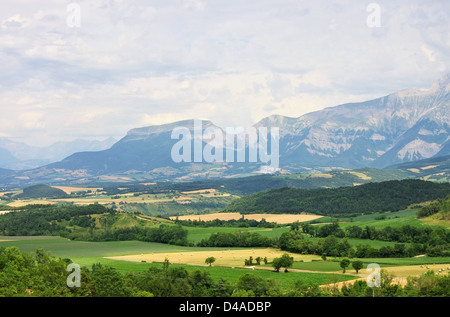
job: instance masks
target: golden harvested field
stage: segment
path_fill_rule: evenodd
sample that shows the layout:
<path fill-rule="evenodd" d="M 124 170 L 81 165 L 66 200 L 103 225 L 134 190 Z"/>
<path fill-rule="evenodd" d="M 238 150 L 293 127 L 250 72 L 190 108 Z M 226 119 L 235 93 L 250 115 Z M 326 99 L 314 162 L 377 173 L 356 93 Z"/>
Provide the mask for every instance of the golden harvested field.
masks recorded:
<path fill-rule="evenodd" d="M 225 197 L 232 196 L 228 193 L 225 193 L 218 191 L 215 189 L 206 189 L 202 190 L 190 191 L 185 191 L 181 192 L 182 194 L 187 195 L 197 195 L 205 197 L 215 197 L 220 196 Z"/>
<path fill-rule="evenodd" d="M 372 178 L 360 172 L 350 171 L 348 173 L 352 174 L 360 178 L 360 179 L 367 180 L 371 180 Z"/>
<path fill-rule="evenodd" d="M 241 218 L 243 216 L 238 213 L 214 213 L 212 214 L 192 215 L 170 217 L 171 220 L 175 220 L 177 218 L 180 220 L 190 220 L 211 221 L 216 219 L 228 221 L 226 220 L 237 220 Z"/>
<path fill-rule="evenodd" d="M 291 214 L 251 214 L 247 215 L 244 215 L 244 219 L 260 221 L 264 218 L 269 222 L 275 222 L 281 224 L 293 223 L 297 221 L 302 222 L 314 220 L 322 217 L 323 216 L 313 215 Z M 194 220 L 209 221 L 217 219 L 222 220 L 237 220 L 243 217 L 240 213 L 213 213 L 215 214 L 194 215 L 178 216 L 179 220 Z M 175 220 L 177 217 L 170 217 L 170 219 Z"/>
<path fill-rule="evenodd" d="M 133 261 L 142 262 L 140 261 L 153 262 L 163 262 L 167 258 L 171 264 L 172 263 L 198 265 L 205 265 L 205 259 L 209 257 L 215 257 L 216 259 L 213 265 L 217 266 L 240 267 L 244 267 L 244 260 L 252 256 L 254 260 L 257 257 L 267 257 L 268 262 L 277 257 L 281 257 L 285 252 L 270 248 L 262 249 L 249 249 L 243 250 L 233 250 L 211 251 L 195 251 L 171 253 L 159 253 L 141 254 L 113 257 L 107 257 L 111 259 Z M 293 257 L 295 261 L 302 260 L 306 262 L 315 259 L 320 259 L 320 256 L 293 254 L 293 253 L 289 255 Z"/>
<path fill-rule="evenodd" d="M 434 168 L 438 166 L 439 165 L 428 165 L 430 166 L 422 167 L 421 168 L 422 170 L 426 170 Z"/>
<path fill-rule="evenodd" d="M 340 290 L 344 285 L 349 286 L 353 284 L 357 281 L 365 281 L 368 279 L 365 277 L 363 278 L 361 278 L 348 281 L 334 283 L 322 285 L 319 287 L 323 288 L 327 288 L 331 287 L 332 288 L 336 287 Z M 404 286 L 407 284 L 407 280 L 402 278 L 394 278 L 391 282 L 391 284 L 398 284 L 402 286 Z M 337 273 L 342 273 L 342 271 L 341 271 Z"/>
<path fill-rule="evenodd" d="M 70 194 L 74 192 L 87 191 L 91 190 L 93 192 L 97 191 L 101 191 L 104 189 L 102 188 L 94 188 L 80 187 L 62 186 L 51 186 L 62 190 L 68 194 Z"/>
<path fill-rule="evenodd" d="M 403 286 L 407 285 L 407 277 L 412 276 L 419 276 L 429 271 L 434 271 L 434 273 L 438 273 L 441 268 L 446 270 L 438 274 L 450 274 L 450 270 L 448 270 L 450 264 L 437 264 L 433 265 L 414 265 L 408 266 L 386 267 L 380 268 L 392 274 L 393 276 L 392 284 L 399 284 Z M 323 285 L 320 287 L 326 287 L 330 286 L 332 287 L 336 286 L 340 289 L 344 284 L 349 285 L 353 284 L 356 280 L 361 280 L 365 281 L 367 278 L 367 276 L 372 273 L 365 270 L 367 269 L 363 269 L 359 271 L 358 275 L 363 277 L 359 279 L 343 282 L 333 284 Z M 342 273 L 342 271 L 337 271 L 333 273 Z"/>
<path fill-rule="evenodd" d="M 119 199 L 112 199 L 108 197 L 83 198 L 78 198 L 56 199 L 52 199 L 51 202 L 72 202 L 78 205 L 87 205 L 97 203 L 107 205 L 111 204 L 115 201 L 117 203 L 121 201 L 131 203 L 129 202 L 142 203 L 149 203 L 168 202 L 173 200 L 171 199 L 146 199 L 142 200 L 142 198 L 131 196 L 126 196 L 128 197 L 123 197 Z"/>
<path fill-rule="evenodd" d="M 448 274 L 449 270 L 446 268 L 450 267 L 450 264 L 437 264 L 433 265 L 417 265 L 407 266 L 391 267 L 381 268 L 383 269 L 390 273 L 391 273 L 396 277 L 401 278 L 405 278 L 409 276 L 419 276 L 428 271 L 432 270 L 436 273 L 438 273 L 440 269 L 445 269 L 445 270 L 442 274 Z M 429 269 L 426 268 L 428 267 Z"/>
<path fill-rule="evenodd" d="M 204 189 L 204 190 L 188 191 L 184 191 L 181 193 L 186 194 L 199 194 L 210 193 L 214 193 L 218 191 L 215 189 Z"/>
<path fill-rule="evenodd" d="M 330 174 L 324 173 L 315 173 L 317 174 L 312 174 L 311 177 L 314 178 L 330 178 L 334 177 Z"/>
<path fill-rule="evenodd" d="M 391 267 L 381 267 L 381 270 L 384 270 L 392 274 L 396 278 L 401 279 L 405 279 L 409 276 L 419 276 L 427 272 L 432 270 L 437 274 L 441 268 L 446 270 L 439 274 L 449 274 L 450 270 L 446 269 L 450 267 L 450 264 L 435 264 L 433 265 L 410 265 Z M 369 272 L 365 269 L 361 269 L 358 274 L 360 276 L 367 277 L 372 272 Z M 355 272 L 348 268 L 348 272 L 353 274 Z M 342 270 L 334 272 L 337 273 L 342 272 Z"/>
<path fill-rule="evenodd" d="M 47 205 L 54 204 L 57 202 L 45 200 L 41 200 L 35 199 L 37 200 L 22 200 L 14 201 L 8 204 L 8 206 L 15 207 L 22 207 L 28 205 L 36 204 Z"/>
<path fill-rule="evenodd" d="M 99 180 L 107 181 L 124 182 L 132 182 L 133 180 L 133 179 L 129 177 L 119 176 L 113 176 L 103 175 L 99 177 Z"/>
<path fill-rule="evenodd" d="M 271 222 L 275 222 L 280 224 L 284 224 L 296 222 L 296 221 L 301 222 L 309 221 L 321 218 L 323 216 L 313 215 L 291 214 L 252 214 L 250 215 L 245 215 L 245 219 L 255 220 L 260 221 L 264 218 L 266 221 Z"/>

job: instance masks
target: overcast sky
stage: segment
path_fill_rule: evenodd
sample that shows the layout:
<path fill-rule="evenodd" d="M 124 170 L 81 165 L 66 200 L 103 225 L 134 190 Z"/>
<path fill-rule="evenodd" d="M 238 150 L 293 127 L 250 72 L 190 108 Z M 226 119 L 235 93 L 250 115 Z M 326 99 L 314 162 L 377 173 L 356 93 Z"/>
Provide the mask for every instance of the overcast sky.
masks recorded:
<path fill-rule="evenodd" d="M 345 0 L 104 0 L 69 1 L 57 0 L 5 0 L 0 2 L 0 136 L 34 145 L 47 145 L 56 141 L 80 138 L 102 139 L 112 136 L 121 139 L 129 129 L 193 118 L 209 119 L 219 126 L 249 126 L 270 115 L 277 114 L 294 117 L 316 110 L 349 102 L 370 100 L 406 88 L 429 88 L 434 81 L 450 71 L 450 1 L 385 0 L 381 1 Z"/>

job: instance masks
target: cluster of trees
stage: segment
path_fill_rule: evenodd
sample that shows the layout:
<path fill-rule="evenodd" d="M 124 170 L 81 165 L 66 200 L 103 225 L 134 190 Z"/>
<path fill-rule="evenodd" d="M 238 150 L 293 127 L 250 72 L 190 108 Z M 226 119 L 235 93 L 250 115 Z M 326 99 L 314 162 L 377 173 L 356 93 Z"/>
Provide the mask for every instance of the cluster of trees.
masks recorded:
<path fill-rule="evenodd" d="M 248 259 L 244 259 L 244 265 L 247 266 L 257 265 L 261 265 L 261 261 L 262 262 L 265 264 L 269 263 L 268 262 L 267 257 L 261 258 L 263 257 L 259 257 L 253 258 L 253 256 L 249 256 L 249 258 Z M 255 262 L 252 261 L 256 260 L 255 261 Z"/>
<path fill-rule="evenodd" d="M 286 253 L 281 256 L 281 257 L 273 259 L 272 264 L 276 272 L 280 272 L 278 271 L 283 267 L 285 268 L 285 272 L 288 272 L 288 268 L 292 266 L 294 261 L 293 257 L 290 257 L 289 254 Z"/>
<path fill-rule="evenodd" d="M 181 225 L 170 225 L 162 224 L 157 227 L 144 228 L 138 227 L 119 228 L 112 231 L 105 232 L 101 235 L 97 235 L 93 241 L 122 241 L 135 240 L 149 242 L 156 242 L 163 243 L 186 246 L 190 244 L 187 239 L 188 234 L 187 230 L 183 229 Z"/>
<path fill-rule="evenodd" d="M 24 207 L 20 212 L 11 212 L 0 216 L 0 235 L 15 236 L 57 235 L 63 237 L 76 240 L 99 241 L 114 241 L 137 240 L 141 241 L 167 243 L 185 246 L 189 244 L 187 239 L 188 231 L 180 225 L 170 225 L 162 224 L 158 227 L 140 227 L 134 226 L 112 229 L 114 223 L 117 219 L 118 214 L 113 209 L 107 208 L 99 204 L 94 204 L 87 206 L 80 206 L 68 205 L 60 206 L 38 205 L 32 205 Z M 93 215 L 101 215 L 101 217 L 97 217 L 102 226 L 102 230 L 96 230 L 96 221 Z M 72 227 L 75 226 L 84 228 L 81 232 L 75 231 Z"/>
<path fill-rule="evenodd" d="M 213 233 L 207 238 L 203 239 L 197 243 L 197 246 L 204 247 L 270 247 L 274 245 L 274 240 L 255 232 L 243 231 L 237 231 L 235 232 L 221 232 Z"/>
<path fill-rule="evenodd" d="M 245 196 L 234 201 L 224 209 L 229 212 L 254 213 L 266 212 L 275 213 L 295 213 L 308 212 L 323 215 L 344 215 L 349 216 L 353 215 L 373 213 L 381 211 L 396 211 L 405 209 L 411 204 L 444 198 L 450 190 L 450 183 L 437 183 L 419 180 L 401 180 L 366 184 L 358 186 L 332 188 L 308 189 L 284 188 L 265 191 Z"/>
<path fill-rule="evenodd" d="M 441 219 L 445 220 L 449 220 L 450 218 L 450 195 L 449 195 L 444 199 L 440 199 L 437 201 L 428 205 L 422 207 L 417 213 L 417 218 L 423 218 L 439 213 L 441 214 Z"/>
<path fill-rule="evenodd" d="M 62 235 L 68 231 L 65 225 L 60 224 L 64 221 L 69 222 L 75 217 L 97 214 L 114 213 L 114 211 L 99 204 L 94 204 L 87 206 L 78 206 L 68 205 L 60 206 L 38 205 L 31 205 L 20 208 L 20 212 L 10 212 L 0 216 L 0 235 L 10 236 L 23 236 L 46 235 Z"/>
<path fill-rule="evenodd" d="M 66 269 L 73 262 L 69 259 L 55 258 L 39 248 L 33 253 L 23 253 L 16 247 L 0 248 L 0 296 L 5 297 L 284 297 L 313 297 L 327 296 L 342 297 L 383 296 L 390 297 L 447 296 L 450 292 L 450 275 L 441 274 L 436 276 L 432 270 L 418 277 L 410 277 L 406 286 L 392 283 L 393 276 L 381 270 L 380 287 L 369 287 L 366 281 L 356 281 L 340 288 L 336 286 L 322 287 L 311 282 L 297 281 L 293 289 L 283 289 L 272 279 L 266 279 L 254 273 L 244 273 L 234 283 L 224 278 L 214 280 L 208 271 L 197 269 L 189 271 L 182 267 L 172 267 L 167 260 L 159 267 L 152 266 L 147 271 L 122 273 L 111 267 L 99 264 L 80 268 L 80 281 L 79 286 L 68 287 L 71 272 Z M 289 267 L 289 256 L 281 256 L 279 261 L 283 263 L 279 267 Z"/>
<path fill-rule="evenodd" d="M 416 243 L 427 244 L 431 246 L 450 244 L 450 232 L 444 228 L 436 226 L 427 226 L 419 227 L 408 225 L 394 227 L 388 226 L 381 228 L 377 228 L 373 226 L 367 226 L 363 227 L 354 225 L 346 227 L 345 230 L 340 227 L 338 223 L 319 226 L 313 226 L 306 223 L 300 224 L 296 223 L 290 228 L 297 230 L 301 228 L 302 232 L 313 237 L 327 237 L 332 235 L 338 238 L 351 238 L 375 240 L 408 243 Z"/>
<path fill-rule="evenodd" d="M 442 240 L 438 239 L 428 241 L 431 242 L 436 241 L 439 244 L 423 243 L 411 243 L 407 245 L 403 243 L 397 243 L 393 246 L 383 246 L 377 249 L 373 247 L 368 243 L 357 244 L 356 247 L 352 247 L 347 238 L 340 235 L 337 237 L 332 234 L 326 236 L 315 241 L 306 237 L 300 230 L 293 229 L 282 234 L 279 240 L 279 247 L 283 250 L 303 254 L 316 254 L 336 257 L 365 258 L 392 257 L 409 257 L 421 254 L 426 254 L 429 256 L 449 256 L 448 242 L 441 244 Z M 445 239 L 450 238 L 444 229 Z M 436 229 L 436 232 L 441 232 L 441 230 Z M 331 228 L 331 225 L 326 227 Z"/>
<path fill-rule="evenodd" d="M 231 227 L 248 228 L 252 227 L 271 228 L 275 228 L 279 226 L 277 223 L 271 222 L 267 222 L 264 218 L 260 221 L 255 220 L 251 219 L 246 219 L 243 217 L 236 220 L 235 219 L 229 220 L 224 220 L 216 219 L 207 221 L 199 220 L 192 220 L 190 219 L 186 220 L 182 220 L 176 219 L 175 222 L 184 226 L 201 227 Z"/>
<path fill-rule="evenodd" d="M 352 263 L 349 259 L 345 258 L 340 261 L 340 266 L 343 270 L 343 274 L 344 273 L 346 272 L 346 268 L 350 266 L 350 264 L 351 264 L 357 274 L 359 270 L 363 268 L 363 262 L 359 260 L 354 260 Z"/>

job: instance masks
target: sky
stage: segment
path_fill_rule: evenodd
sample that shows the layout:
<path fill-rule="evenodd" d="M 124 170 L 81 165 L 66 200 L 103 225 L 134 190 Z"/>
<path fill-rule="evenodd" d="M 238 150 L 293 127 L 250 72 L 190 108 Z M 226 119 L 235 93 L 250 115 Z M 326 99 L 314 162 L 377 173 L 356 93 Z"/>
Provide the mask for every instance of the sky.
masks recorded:
<path fill-rule="evenodd" d="M 88 0 L 65 1 L 61 0 L 5 0 L 0 2 L 0 137 L 37 146 L 45 146 L 57 141 L 67 141 L 80 138 L 101 140 L 109 137 L 122 138 L 129 129 L 196 118 L 209 120 L 221 127 L 251 126 L 265 117 L 276 114 L 293 117 L 340 104 L 370 100 L 407 88 L 426 89 L 436 80 L 450 72 L 450 0 L 385 0 L 381 1 L 347 0 Z"/>

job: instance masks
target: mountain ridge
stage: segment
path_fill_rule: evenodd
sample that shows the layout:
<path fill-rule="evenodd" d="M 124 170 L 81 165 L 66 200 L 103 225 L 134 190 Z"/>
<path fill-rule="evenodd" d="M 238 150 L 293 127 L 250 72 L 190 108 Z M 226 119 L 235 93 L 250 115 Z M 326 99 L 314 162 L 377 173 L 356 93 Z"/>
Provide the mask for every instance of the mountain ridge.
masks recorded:
<path fill-rule="evenodd" d="M 427 90 L 406 89 L 368 101 L 343 104 L 308 113 L 297 118 L 278 115 L 272 115 L 260 120 L 252 127 L 280 128 L 279 151 L 280 173 L 306 173 L 335 170 L 355 169 L 368 167 L 381 169 L 395 164 L 426 159 L 445 154 L 449 151 L 450 131 L 449 121 L 450 115 L 450 74 L 437 80 Z M 175 163 L 171 156 L 171 151 L 178 140 L 172 138 L 172 130 L 183 127 L 193 133 L 195 118 L 161 125 L 156 125 L 132 129 L 122 138 L 107 149 L 100 151 L 85 151 L 75 153 L 59 161 L 36 169 L 24 171 L 15 177 L 34 179 L 37 174 L 68 181 L 81 181 L 97 177 L 121 175 L 125 179 L 128 174 L 141 174 L 143 179 L 189 180 L 205 178 L 230 177 L 260 173 L 261 163 L 244 162 L 240 163 L 227 162 L 217 163 L 194 162 L 192 152 L 190 162 Z M 209 127 L 220 128 L 208 120 L 202 120 L 202 133 Z M 202 140 L 202 147 L 206 144 L 208 140 Z"/>

